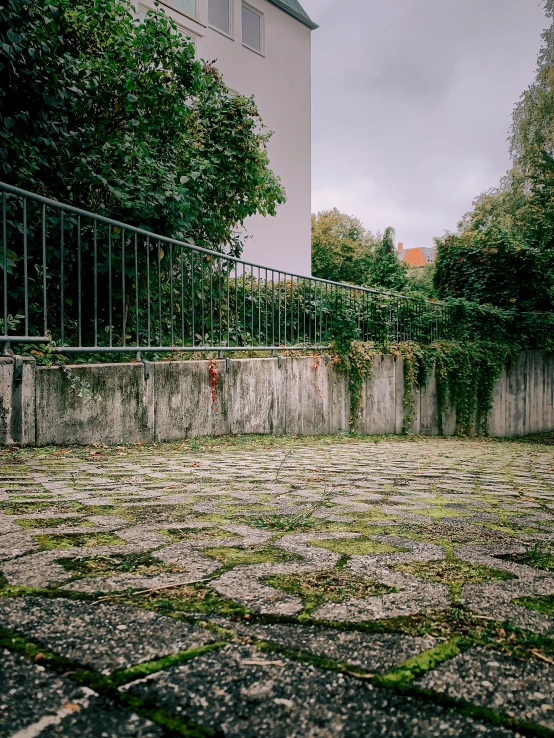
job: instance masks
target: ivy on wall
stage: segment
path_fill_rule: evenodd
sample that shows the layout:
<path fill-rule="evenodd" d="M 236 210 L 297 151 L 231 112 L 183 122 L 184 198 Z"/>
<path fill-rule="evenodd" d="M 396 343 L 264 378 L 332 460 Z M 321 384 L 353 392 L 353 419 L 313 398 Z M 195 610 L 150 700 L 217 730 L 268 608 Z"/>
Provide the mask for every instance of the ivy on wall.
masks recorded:
<path fill-rule="evenodd" d="M 415 390 L 425 388 L 434 372 L 435 377 L 439 420 L 439 433 L 444 434 L 443 418 L 450 411 L 456 411 L 456 431 L 458 435 L 488 434 L 488 416 L 492 408 L 494 387 L 502 372 L 517 356 L 520 351 L 533 349 L 552 350 L 552 336 L 544 330 L 545 323 L 542 315 L 522 315 L 518 334 L 506 327 L 514 325 L 514 314 L 492 309 L 489 321 L 482 311 L 473 312 L 471 303 L 456 301 L 457 320 L 453 322 L 452 338 L 438 340 L 427 345 L 411 341 L 392 343 L 364 343 L 359 340 L 359 331 L 355 316 L 348 304 L 338 304 L 334 318 L 336 325 L 336 336 L 332 344 L 335 366 L 348 373 L 351 398 L 350 429 L 355 431 L 360 415 L 363 385 L 372 375 L 374 357 L 378 354 L 403 359 L 404 383 L 404 411 L 403 432 L 409 432 L 415 416 Z"/>

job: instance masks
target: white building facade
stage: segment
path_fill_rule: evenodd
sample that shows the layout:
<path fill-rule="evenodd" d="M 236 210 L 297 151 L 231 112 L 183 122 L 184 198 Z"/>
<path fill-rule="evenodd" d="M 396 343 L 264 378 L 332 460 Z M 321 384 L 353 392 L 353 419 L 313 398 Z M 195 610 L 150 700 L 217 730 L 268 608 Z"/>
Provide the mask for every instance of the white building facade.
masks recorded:
<path fill-rule="evenodd" d="M 286 190 L 287 202 L 279 207 L 277 217 L 256 216 L 247 220 L 245 226 L 249 235 L 242 258 L 277 269 L 302 275 L 311 275 L 311 32 L 317 27 L 296 0 L 158 0 L 159 5 L 195 43 L 197 58 L 215 60 L 229 88 L 245 96 L 254 95 L 265 125 L 274 132 L 268 148 L 272 168 L 280 177 Z M 134 0 L 140 13 L 154 7 L 154 0 Z"/>

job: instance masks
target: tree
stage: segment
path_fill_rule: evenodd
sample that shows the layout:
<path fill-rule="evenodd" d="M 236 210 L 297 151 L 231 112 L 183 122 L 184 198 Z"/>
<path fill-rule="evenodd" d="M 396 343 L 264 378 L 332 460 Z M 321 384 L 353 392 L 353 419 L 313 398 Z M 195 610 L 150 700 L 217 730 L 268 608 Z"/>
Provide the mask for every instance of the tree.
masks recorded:
<path fill-rule="evenodd" d="M 376 239 L 370 232 L 366 230 L 360 220 L 352 216 L 347 215 L 335 209 L 320 212 L 312 215 L 312 271 L 314 276 L 334 281 L 361 285 L 365 283 Z"/>
<path fill-rule="evenodd" d="M 517 307 L 524 310 L 549 310 L 550 302 L 547 286 L 541 275 L 539 250 L 501 230 L 498 226 L 493 225 L 481 230 L 468 230 L 460 235 L 451 234 L 437 240 L 438 252 L 435 273 L 435 284 L 441 298 L 454 297 L 507 309 Z"/>
<path fill-rule="evenodd" d="M 366 286 L 389 291 L 401 292 L 406 288 L 408 281 L 408 270 L 406 265 L 398 259 L 395 242 L 395 232 L 392 227 L 388 227 L 374 249 L 366 281 Z"/>
<path fill-rule="evenodd" d="M 234 227 L 255 213 L 274 215 L 285 194 L 278 179 L 270 170 L 266 147 L 270 134 L 264 127 L 253 99 L 230 94 L 215 67 L 195 60 L 193 47 L 160 8 L 148 13 L 143 23 L 135 19 L 130 0 L 11 0 L 0 8 L 0 159 L 3 178 L 10 183 L 166 235 L 189 240 L 215 250 L 227 245 L 233 254 L 240 254 L 242 245 Z"/>
<path fill-rule="evenodd" d="M 511 131 L 511 152 L 513 166 L 498 187 L 482 194 L 473 202 L 473 209 L 460 221 L 458 234 L 439 239 L 439 244 L 435 284 L 441 296 L 460 296 L 502 307 L 516 307 L 526 310 L 553 310 L 554 304 L 554 0 L 544 0 L 546 14 L 553 22 L 543 35 L 543 44 L 539 53 L 535 80 L 522 95 L 514 110 Z"/>

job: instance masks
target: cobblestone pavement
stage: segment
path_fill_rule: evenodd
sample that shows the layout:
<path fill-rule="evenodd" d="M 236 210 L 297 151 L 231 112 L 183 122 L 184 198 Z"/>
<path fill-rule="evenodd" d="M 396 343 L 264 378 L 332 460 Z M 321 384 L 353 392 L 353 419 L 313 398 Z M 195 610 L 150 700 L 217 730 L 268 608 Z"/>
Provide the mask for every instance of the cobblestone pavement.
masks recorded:
<path fill-rule="evenodd" d="M 554 448 L 546 443 L 424 439 L 239 439 L 133 448 L 0 450 L 0 738 L 67 736 L 230 736 L 260 738 L 460 736 L 554 736 Z"/>

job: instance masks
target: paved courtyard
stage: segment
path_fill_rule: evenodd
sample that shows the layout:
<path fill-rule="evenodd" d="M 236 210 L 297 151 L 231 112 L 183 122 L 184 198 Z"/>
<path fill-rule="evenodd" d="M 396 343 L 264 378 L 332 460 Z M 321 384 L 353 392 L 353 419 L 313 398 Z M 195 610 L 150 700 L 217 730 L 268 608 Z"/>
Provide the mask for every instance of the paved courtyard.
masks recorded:
<path fill-rule="evenodd" d="M 554 447 L 545 443 L 423 439 L 334 439 L 242 439 L 137 447 L 0 451 L 0 738 L 211 736 L 250 738 L 354 738 L 432 736 L 482 737 L 554 736 Z"/>

